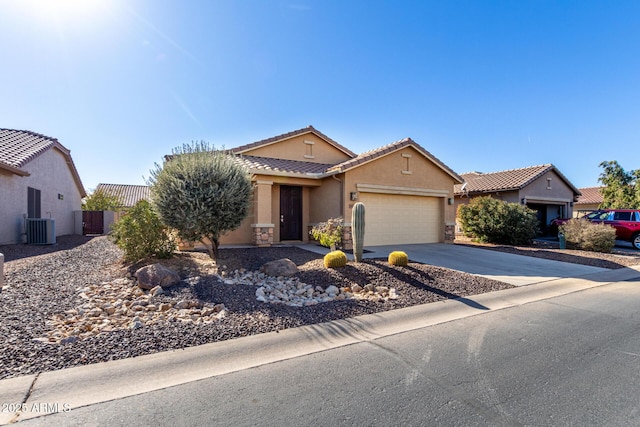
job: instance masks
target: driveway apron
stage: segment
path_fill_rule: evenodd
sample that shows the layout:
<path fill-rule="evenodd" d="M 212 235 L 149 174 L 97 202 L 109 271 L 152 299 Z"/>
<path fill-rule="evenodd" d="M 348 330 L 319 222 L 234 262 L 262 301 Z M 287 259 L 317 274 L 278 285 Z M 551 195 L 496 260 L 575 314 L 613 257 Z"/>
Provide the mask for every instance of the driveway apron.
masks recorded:
<path fill-rule="evenodd" d="M 607 270 L 603 268 L 563 262 L 506 253 L 485 249 L 453 244 L 432 243 L 430 244 L 419 244 L 365 247 L 368 252 L 363 255 L 364 258 L 387 258 L 390 252 L 398 250 L 406 252 L 410 260 L 422 263 L 460 271 L 493 279 L 517 286 L 521 286 L 563 278 L 579 277 L 589 274 Z M 326 248 L 310 244 L 302 246 L 306 249 L 321 253 L 327 253 Z"/>

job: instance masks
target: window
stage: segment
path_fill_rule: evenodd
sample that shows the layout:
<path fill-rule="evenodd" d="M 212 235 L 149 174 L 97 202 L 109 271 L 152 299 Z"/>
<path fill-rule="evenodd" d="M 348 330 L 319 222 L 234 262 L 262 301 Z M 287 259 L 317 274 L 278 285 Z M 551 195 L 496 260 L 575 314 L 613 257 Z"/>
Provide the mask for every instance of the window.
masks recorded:
<path fill-rule="evenodd" d="M 548 177 L 547 180 L 547 189 L 549 190 L 553 189 L 552 188 L 551 184 L 552 178 Z"/>
<path fill-rule="evenodd" d="M 615 212 L 614 214 L 614 218 L 612 219 L 619 221 L 630 221 L 631 219 L 631 212 Z"/>
<path fill-rule="evenodd" d="M 41 218 L 41 191 L 30 187 L 28 187 L 28 207 L 27 205 L 28 210 L 27 214 L 28 218 Z"/>

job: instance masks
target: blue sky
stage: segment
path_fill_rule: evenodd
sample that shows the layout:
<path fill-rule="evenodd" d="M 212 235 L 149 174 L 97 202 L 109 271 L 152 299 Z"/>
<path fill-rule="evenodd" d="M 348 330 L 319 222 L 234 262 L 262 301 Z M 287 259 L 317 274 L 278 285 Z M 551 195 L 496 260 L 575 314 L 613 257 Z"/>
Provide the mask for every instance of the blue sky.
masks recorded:
<path fill-rule="evenodd" d="M 70 150 L 87 191 L 99 183 L 144 184 L 150 169 L 175 147 L 199 139 L 230 148 L 312 125 L 358 154 L 409 136 L 457 172 L 487 172 L 552 163 L 577 187 L 597 186 L 601 161 L 616 160 L 627 170 L 640 169 L 640 1 L 513 1 L 241 0 L 0 0 L 0 127 L 35 131 L 56 138 Z"/>

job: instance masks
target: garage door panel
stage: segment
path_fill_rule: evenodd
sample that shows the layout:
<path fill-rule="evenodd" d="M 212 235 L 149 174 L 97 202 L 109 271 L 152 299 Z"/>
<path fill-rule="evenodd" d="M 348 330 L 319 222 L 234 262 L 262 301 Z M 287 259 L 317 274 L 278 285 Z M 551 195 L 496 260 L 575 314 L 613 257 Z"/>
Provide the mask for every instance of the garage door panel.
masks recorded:
<path fill-rule="evenodd" d="M 365 246 L 387 245 L 392 244 L 432 243 L 440 241 L 442 218 L 442 199 L 434 197 L 413 196 L 370 193 L 360 193 L 360 199 L 365 205 Z"/>

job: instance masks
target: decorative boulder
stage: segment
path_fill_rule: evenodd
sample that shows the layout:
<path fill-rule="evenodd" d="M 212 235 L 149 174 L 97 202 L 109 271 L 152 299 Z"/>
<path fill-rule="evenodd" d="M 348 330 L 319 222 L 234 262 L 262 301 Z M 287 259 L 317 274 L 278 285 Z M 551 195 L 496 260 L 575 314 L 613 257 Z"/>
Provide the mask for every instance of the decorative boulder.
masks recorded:
<path fill-rule="evenodd" d="M 295 275 L 298 271 L 297 265 L 287 258 L 278 260 L 272 261 L 266 263 L 260 268 L 260 272 L 261 272 L 269 276 L 277 277 L 280 276 L 291 276 Z"/>
<path fill-rule="evenodd" d="M 152 264 L 141 268 L 136 271 L 135 276 L 138 281 L 138 285 L 140 288 L 150 290 L 157 286 L 161 286 L 163 289 L 168 288 L 177 284 L 181 281 L 178 273 L 160 264 Z"/>

